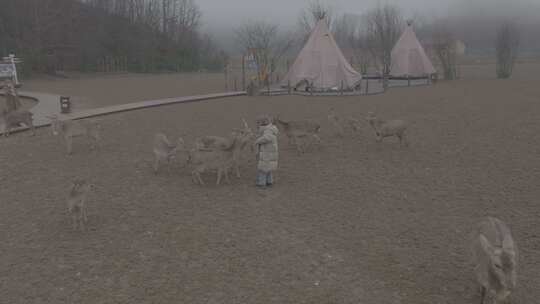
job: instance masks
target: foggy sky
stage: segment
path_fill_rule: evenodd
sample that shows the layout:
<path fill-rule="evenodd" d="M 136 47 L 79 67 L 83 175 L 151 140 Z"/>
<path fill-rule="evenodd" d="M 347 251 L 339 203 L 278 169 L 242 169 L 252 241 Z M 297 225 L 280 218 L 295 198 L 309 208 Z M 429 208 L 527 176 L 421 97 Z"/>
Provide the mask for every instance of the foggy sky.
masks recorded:
<path fill-rule="evenodd" d="M 533 23 L 535 28 L 540 22 L 540 0 L 323 0 L 320 2 L 329 4 L 333 9 L 334 15 L 340 16 L 344 13 L 361 14 L 379 4 L 389 3 L 398 6 L 402 11 L 404 17 L 416 19 L 419 15 L 423 18 L 434 19 L 448 17 L 457 20 L 465 16 L 483 17 L 490 16 L 497 19 L 509 19 L 524 23 Z M 286 31 L 294 28 L 303 9 L 307 7 L 310 2 L 309 0 L 195 0 L 202 13 L 202 29 L 213 36 L 226 50 L 232 50 L 238 47 L 234 39 L 234 30 L 249 20 L 262 20 L 279 25 L 280 29 Z"/>
<path fill-rule="evenodd" d="M 277 23 L 285 27 L 291 26 L 296 24 L 298 17 L 301 12 L 308 4 L 309 0 L 196 0 L 203 13 L 203 23 L 208 27 L 213 28 L 227 26 L 235 27 L 243 23 L 248 20 L 257 20 L 262 19 L 273 23 Z M 340 15 L 345 12 L 356 13 L 361 13 L 367 9 L 375 6 L 379 3 L 389 3 L 396 4 L 404 9 L 405 14 L 411 16 L 416 12 L 427 13 L 444 11 L 449 5 L 442 2 L 453 2 L 449 0 L 388 0 L 383 2 L 379 0 L 333 0 L 328 2 L 334 9 L 335 13 Z"/>

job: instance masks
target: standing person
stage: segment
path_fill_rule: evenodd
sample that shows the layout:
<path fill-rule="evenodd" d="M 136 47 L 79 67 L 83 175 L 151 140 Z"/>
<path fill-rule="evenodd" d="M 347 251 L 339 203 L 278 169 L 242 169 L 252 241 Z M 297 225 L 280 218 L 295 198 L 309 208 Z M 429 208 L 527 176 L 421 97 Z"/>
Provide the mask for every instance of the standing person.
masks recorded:
<path fill-rule="evenodd" d="M 257 176 L 256 185 L 262 188 L 273 185 L 274 182 L 272 174 L 273 171 L 277 170 L 278 164 L 278 128 L 272 124 L 270 117 L 266 115 L 257 118 L 258 134 L 255 144 L 257 147 Z"/>

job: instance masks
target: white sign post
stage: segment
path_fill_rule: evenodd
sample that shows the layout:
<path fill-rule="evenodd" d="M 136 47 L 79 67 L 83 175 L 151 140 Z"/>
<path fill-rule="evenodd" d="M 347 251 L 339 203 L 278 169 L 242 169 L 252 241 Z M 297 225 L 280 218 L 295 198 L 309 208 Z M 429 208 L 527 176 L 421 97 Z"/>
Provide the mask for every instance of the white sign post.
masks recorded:
<path fill-rule="evenodd" d="M 16 67 L 16 63 L 21 63 L 22 61 L 13 54 L 8 55 L 10 56 L 4 57 L 3 56 L 3 61 L 10 65 L 11 65 L 11 76 L 13 79 L 15 85 L 19 85 L 18 77 Z"/>

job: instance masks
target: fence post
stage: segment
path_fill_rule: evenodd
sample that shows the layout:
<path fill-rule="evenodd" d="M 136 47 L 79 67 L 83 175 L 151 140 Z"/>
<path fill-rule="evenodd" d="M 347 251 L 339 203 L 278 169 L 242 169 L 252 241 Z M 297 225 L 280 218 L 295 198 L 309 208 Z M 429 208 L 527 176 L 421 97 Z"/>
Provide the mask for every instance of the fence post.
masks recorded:
<path fill-rule="evenodd" d="M 228 65 L 226 65 L 225 68 L 224 72 L 225 78 L 225 89 L 227 93 L 228 91 Z"/>
<path fill-rule="evenodd" d="M 246 90 L 245 81 L 245 54 L 243 54 L 242 57 L 242 90 L 244 91 Z"/>
<path fill-rule="evenodd" d="M 235 75 L 234 82 L 234 90 L 236 93 L 237 89 L 237 78 Z"/>
<path fill-rule="evenodd" d="M 288 80 L 287 83 L 288 94 L 290 95 L 291 93 L 291 87 L 290 80 Z"/>
<path fill-rule="evenodd" d="M 341 84 L 340 91 L 340 95 L 343 95 L 344 84 L 342 79 Z"/>
<path fill-rule="evenodd" d="M 366 78 L 366 85 L 365 94 L 368 95 L 369 93 L 369 80 L 370 79 Z"/>
<path fill-rule="evenodd" d="M 410 75 L 407 75 L 408 88 L 409 87 L 411 86 Z"/>

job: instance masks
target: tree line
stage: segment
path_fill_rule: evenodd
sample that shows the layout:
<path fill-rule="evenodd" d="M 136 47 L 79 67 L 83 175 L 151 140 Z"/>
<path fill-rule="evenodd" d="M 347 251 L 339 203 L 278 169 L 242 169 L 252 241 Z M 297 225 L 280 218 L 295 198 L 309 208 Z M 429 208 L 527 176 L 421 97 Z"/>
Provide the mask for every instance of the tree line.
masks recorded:
<path fill-rule="evenodd" d="M 367 74 L 369 67 L 373 67 L 383 75 L 388 76 L 390 72 L 392 50 L 401 35 L 406 23 L 412 23 L 417 33 L 428 42 L 432 58 L 440 67 L 440 72 L 445 79 L 457 79 L 457 60 L 460 38 L 463 39 L 473 47 L 480 48 L 490 45 L 496 52 L 497 74 L 498 78 L 507 78 L 511 76 L 521 39 L 520 27 L 516 23 L 503 18 L 495 23 L 469 18 L 471 25 L 478 24 L 484 25 L 486 31 L 492 32 L 495 37 L 491 37 L 489 42 L 479 39 L 473 39 L 459 31 L 459 22 L 464 20 L 454 17 L 425 19 L 420 16 L 407 20 L 399 7 L 391 4 L 380 4 L 365 11 L 360 15 L 349 14 L 335 15 L 329 1 L 319 0 L 311 0 L 299 16 L 296 34 L 279 31 L 277 24 L 260 20 L 247 22 L 236 30 L 236 37 L 245 52 L 253 55 L 258 67 L 259 83 L 264 79 L 263 75 L 272 74 L 283 60 L 300 49 L 308 38 L 312 29 L 318 20 L 325 19 L 338 45 L 351 56 L 348 60 L 354 61 L 362 74 Z M 476 36 L 486 36 L 478 32 Z"/>
<path fill-rule="evenodd" d="M 200 29 L 201 11 L 193 0 L 0 0 L 0 56 L 13 53 L 24 59 L 24 72 L 44 72 L 53 73 L 64 70 L 99 71 L 104 65 L 109 70 L 122 70 L 138 72 L 213 70 L 222 70 L 228 55 L 220 49 L 209 35 L 202 33 Z"/>

